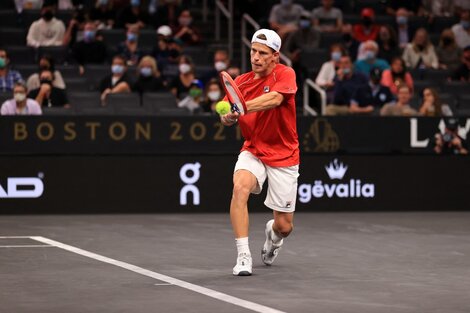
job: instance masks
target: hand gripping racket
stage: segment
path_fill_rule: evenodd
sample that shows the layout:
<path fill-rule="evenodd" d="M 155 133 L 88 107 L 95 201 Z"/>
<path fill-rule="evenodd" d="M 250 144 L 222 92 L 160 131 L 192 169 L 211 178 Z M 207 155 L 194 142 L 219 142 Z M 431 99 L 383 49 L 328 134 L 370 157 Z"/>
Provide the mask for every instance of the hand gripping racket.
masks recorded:
<path fill-rule="evenodd" d="M 227 72 L 223 71 L 220 74 L 220 78 L 223 87 L 226 93 L 228 99 L 231 104 L 231 108 L 232 112 L 236 112 L 240 114 L 240 115 L 244 115 L 247 111 L 246 103 L 244 98 L 235 82 Z"/>

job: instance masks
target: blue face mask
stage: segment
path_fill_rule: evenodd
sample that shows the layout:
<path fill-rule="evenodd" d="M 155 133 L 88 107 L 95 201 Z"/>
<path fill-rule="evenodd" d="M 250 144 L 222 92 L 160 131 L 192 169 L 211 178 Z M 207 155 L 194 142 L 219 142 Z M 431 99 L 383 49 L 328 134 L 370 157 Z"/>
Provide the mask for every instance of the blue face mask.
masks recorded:
<path fill-rule="evenodd" d="M 309 29 L 311 26 L 311 22 L 308 20 L 302 19 L 304 20 L 300 20 L 299 24 L 300 28 L 305 29 Z"/>
<path fill-rule="evenodd" d="M 131 6 L 140 6 L 140 0 L 131 0 Z"/>
<path fill-rule="evenodd" d="M 396 19 L 397 24 L 402 25 L 403 25 L 407 24 L 408 18 L 405 16 L 398 16 Z"/>
<path fill-rule="evenodd" d="M 84 31 L 84 37 L 85 41 L 93 41 L 95 38 L 96 32 L 94 31 Z"/>
<path fill-rule="evenodd" d="M 339 61 L 341 59 L 342 53 L 340 52 L 332 52 L 331 55 L 331 59 L 334 61 Z"/>
<path fill-rule="evenodd" d="M 469 30 L 470 28 L 470 21 L 461 21 L 461 23 L 462 27 L 466 30 Z"/>
<path fill-rule="evenodd" d="M 108 0 L 99 0 L 99 4 L 102 5 L 107 5 L 108 4 Z"/>
<path fill-rule="evenodd" d="M 342 71 L 344 75 L 349 75 L 351 73 L 351 69 L 349 68 L 343 68 Z"/>
<path fill-rule="evenodd" d="M 132 33 L 128 33 L 127 36 L 127 41 L 132 42 L 138 41 L 137 40 L 138 36 L 136 34 Z"/>
<path fill-rule="evenodd" d="M 375 52 L 369 50 L 365 52 L 365 59 L 367 60 L 371 60 L 375 58 Z"/>
<path fill-rule="evenodd" d="M 145 77 L 150 77 L 152 75 L 153 71 L 151 67 L 142 67 L 140 70 L 141 75 Z"/>
<path fill-rule="evenodd" d="M 122 74 L 124 71 L 124 66 L 120 65 L 112 65 L 112 68 L 111 69 L 113 74 Z"/>

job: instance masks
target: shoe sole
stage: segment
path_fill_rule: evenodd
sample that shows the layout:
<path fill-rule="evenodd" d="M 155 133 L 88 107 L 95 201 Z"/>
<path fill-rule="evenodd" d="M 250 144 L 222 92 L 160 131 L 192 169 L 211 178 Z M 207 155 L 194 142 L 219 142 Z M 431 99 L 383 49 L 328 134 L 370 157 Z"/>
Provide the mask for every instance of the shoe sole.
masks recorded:
<path fill-rule="evenodd" d="M 234 273 L 234 276 L 250 276 L 253 274 L 247 271 L 242 271 L 237 274 Z"/>

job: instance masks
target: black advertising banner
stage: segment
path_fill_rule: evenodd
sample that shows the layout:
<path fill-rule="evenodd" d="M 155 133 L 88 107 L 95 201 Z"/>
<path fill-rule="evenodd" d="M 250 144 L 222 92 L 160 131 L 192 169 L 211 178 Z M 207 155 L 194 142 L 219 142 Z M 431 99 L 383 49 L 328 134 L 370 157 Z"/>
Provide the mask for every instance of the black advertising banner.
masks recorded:
<path fill-rule="evenodd" d="M 168 155 L 170 156 L 30 156 L 0 157 L 0 214 L 46 214 L 99 213 L 224 212 L 228 214 L 232 185 L 232 172 L 237 156 Z M 444 157 L 436 156 L 319 156 L 303 155 L 301 164 L 297 200 L 297 212 L 325 211 L 400 210 L 406 211 L 427 210 L 469 210 L 468 179 L 470 175 L 470 161 L 467 157 L 453 156 Z M 250 211 L 270 210 L 263 205 L 266 190 L 261 195 L 251 196 Z"/>
<path fill-rule="evenodd" d="M 96 155 L 189 154 L 233 154 L 238 152 L 243 142 L 239 127 L 224 127 L 216 117 L 126 117 L 114 116 L 98 117 L 80 116 L 68 117 L 60 116 L 16 117 L 0 117 L 0 155 L 34 154 L 39 155 L 61 154 L 66 155 Z M 444 120 L 437 118 L 402 118 L 362 117 L 298 117 L 299 146 L 303 154 L 361 154 L 365 153 L 386 154 L 433 154 L 434 138 L 436 133 L 443 131 L 445 127 Z M 458 130 L 460 136 L 468 143 L 467 135 L 470 130 L 470 118 L 461 118 Z"/>

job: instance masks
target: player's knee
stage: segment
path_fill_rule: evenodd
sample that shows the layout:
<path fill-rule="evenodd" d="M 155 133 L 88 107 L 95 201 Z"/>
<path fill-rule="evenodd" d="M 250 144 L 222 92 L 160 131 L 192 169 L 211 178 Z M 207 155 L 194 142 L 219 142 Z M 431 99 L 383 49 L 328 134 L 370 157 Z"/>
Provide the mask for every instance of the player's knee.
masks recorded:
<path fill-rule="evenodd" d="M 249 196 L 250 192 L 250 186 L 247 185 L 239 182 L 235 182 L 237 183 L 234 183 L 233 192 L 233 196 L 237 198 L 244 198 Z"/>
<path fill-rule="evenodd" d="M 284 222 L 279 224 L 278 224 L 276 228 L 277 233 L 278 233 L 284 238 L 289 236 L 293 229 L 293 225 L 292 223 Z"/>

